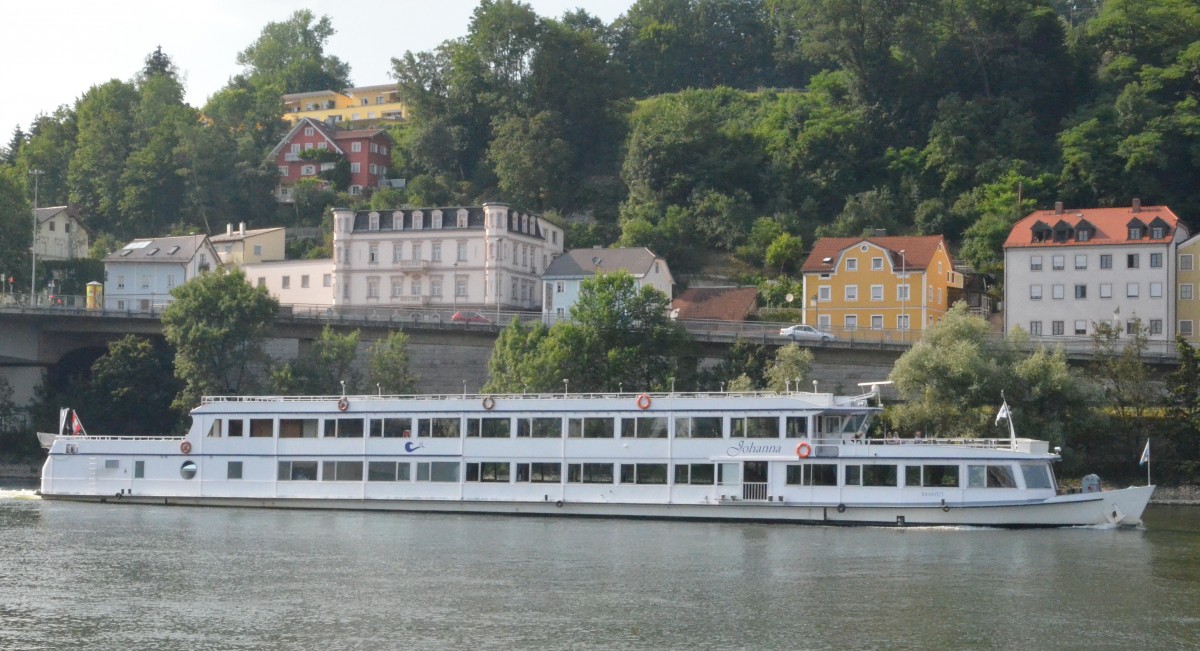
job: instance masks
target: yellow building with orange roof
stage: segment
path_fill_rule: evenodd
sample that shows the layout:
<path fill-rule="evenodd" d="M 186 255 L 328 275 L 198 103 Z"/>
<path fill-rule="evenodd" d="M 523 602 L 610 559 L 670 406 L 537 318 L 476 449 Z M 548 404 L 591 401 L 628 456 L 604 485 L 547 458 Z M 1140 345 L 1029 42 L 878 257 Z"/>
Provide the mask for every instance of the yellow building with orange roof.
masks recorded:
<path fill-rule="evenodd" d="M 903 341 L 919 337 L 921 332 L 944 316 L 950 305 L 950 289 L 963 289 L 963 275 L 956 271 L 942 236 L 881 236 L 852 238 L 822 238 L 817 241 L 802 268 L 804 292 L 804 322 L 843 340 Z"/>
<path fill-rule="evenodd" d="M 395 84 L 351 88 L 341 91 L 324 90 L 289 94 L 283 96 L 284 109 L 283 120 L 293 123 L 305 117 L 324 122 L 362 122 L 399 121 L 407 118 L 407 107 L 399 98 L 398 90 Z"/>

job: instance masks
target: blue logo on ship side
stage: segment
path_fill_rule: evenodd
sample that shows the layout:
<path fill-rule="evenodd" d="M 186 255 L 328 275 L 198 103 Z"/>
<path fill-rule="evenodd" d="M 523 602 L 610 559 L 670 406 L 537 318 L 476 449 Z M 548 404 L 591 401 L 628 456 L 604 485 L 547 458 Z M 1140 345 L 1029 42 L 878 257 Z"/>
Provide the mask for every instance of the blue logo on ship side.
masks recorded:
<path fill-rule="evenodd" d="M 405 443 L 404 447 L 405 451 L 411 453 L 424 447 L 423 444 L 415 443 L 410 441 Z"/>

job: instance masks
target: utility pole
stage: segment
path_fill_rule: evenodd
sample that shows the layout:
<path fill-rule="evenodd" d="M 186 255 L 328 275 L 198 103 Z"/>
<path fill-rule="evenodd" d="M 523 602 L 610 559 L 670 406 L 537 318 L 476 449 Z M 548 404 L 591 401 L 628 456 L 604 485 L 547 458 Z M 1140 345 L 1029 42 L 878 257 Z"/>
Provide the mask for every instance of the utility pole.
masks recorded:
<path fill-rule="evenodd" d="M 28 173 L 33 176 L 35 181 L 35 191 L 33 209 L 33 226 L 30 253 L 31 251 L 31 283 L 30 300 L 32 305 L 36 292 L 36 243 L 38 228 L 38 222 L 37 215 L 39 182 L 40 176 L 45 173 L 39 169 L 32 169 Z"/>

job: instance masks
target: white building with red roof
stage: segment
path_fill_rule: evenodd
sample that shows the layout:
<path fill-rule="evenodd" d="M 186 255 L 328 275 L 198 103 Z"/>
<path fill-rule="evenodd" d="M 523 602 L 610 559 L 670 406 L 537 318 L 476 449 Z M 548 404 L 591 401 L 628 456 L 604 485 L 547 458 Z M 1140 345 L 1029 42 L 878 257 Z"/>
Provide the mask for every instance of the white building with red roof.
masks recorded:
<path fill-rule="evenodd" d="M 1118 323 L 1127 333 L 1133 321 L 1139 318 L 1153 340 L 1169 340 L 1175 337 L 1175 261 L 1177 248 L 1188 236 L 1188 229 L 1167 206 L 1142 206 L 1136 198 L 1130 207 L 1073 209 L 1065 210 L 1060 201 L 1053 210 L 1037 211 L 1016 223 L 1004 244 L 1005 276 L 1004 320 L 1006 333 L 1019 326 L 1035 337 L 1090 337 L 1098 322 Z"/>

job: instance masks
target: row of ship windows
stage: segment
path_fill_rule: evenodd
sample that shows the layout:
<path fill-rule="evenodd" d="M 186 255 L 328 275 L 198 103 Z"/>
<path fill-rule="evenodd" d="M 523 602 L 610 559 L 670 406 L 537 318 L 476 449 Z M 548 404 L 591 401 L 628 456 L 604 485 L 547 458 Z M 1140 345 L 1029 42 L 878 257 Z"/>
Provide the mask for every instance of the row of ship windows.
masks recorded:
<path fill-rule="evenodd" d="M 618 431 L 621 438 L 666 438 L 672 433 L 675 438 L 793 438 L 806 436 L 809 430 L 808 416 L 750 416 L 746 417 L 690 416 L 663 417 L 598 416 L 594 417 L 430 417 L 426 418 L 338 417 L 291 419 L 214 419 L 207 433 L 207 437 L 296 438 L 403 438 L 408 437 L 431 438 L 513 438 L 562 438 L 565 430 L 567 438 L 616 438 Z M 816 434 L 855 433 L 863 421 L 864 415 L 848 416 L 816 416 Z"/>
<path fill-rule="evenodd" d="M 1085 254 L 1076 254 L 1074 258 L 1074 270 L 1087 270 L 1089 256 Z M 1141 254 L 1126 254 L 1126 269 L 1140 269 Z M 1050 255 L 1052 270 L 1065 270 L 1065 255 Z M 1099 269 L 1113 269 L 1113 254 L 1100 254 L 1099 259 Z M 1042 271 L 1044 263 L 1042 255 L 1031 255 L 1030 260 L 1030 271 Z M 1163 264 L 1163 253 L 1150 253 L 1149 258 L 1149 268 L 1161 268 Z M 1192 255 L 1180 256 L 1180 270 L 1192 270 Z"/>
<path fill-rule="evenodd" d="M 563 483 L 564 475 L 566 483 L 667 485 L 669 476 L 673 485 L 725 485 L 728 479 L 736 480 L 737 464 L 691 463 L 680 464 L 591 462 L 585 463 L 485 461 L 476 462 L 438 461 L 421 462 L 395 461 L 340 461 L 284 460 L 278 462 L 277 481 L 354 481 L 387 482 L 411 481 L 426 482 Z M 873 464 L 794 463 L 786 466 L 786 484 L 792 486 L 828 486 L 975 488 L 1018 488 L 1013 465 L 966 465 L 965 483 L 960 465 L 930 464 L 915 465 Z M 1026 489 L 1053 488 L 1052 479 L 1045 464 L 1019 464 Z M 243 461 L 228 461 L 227 480 L 243 479 Z"/>

